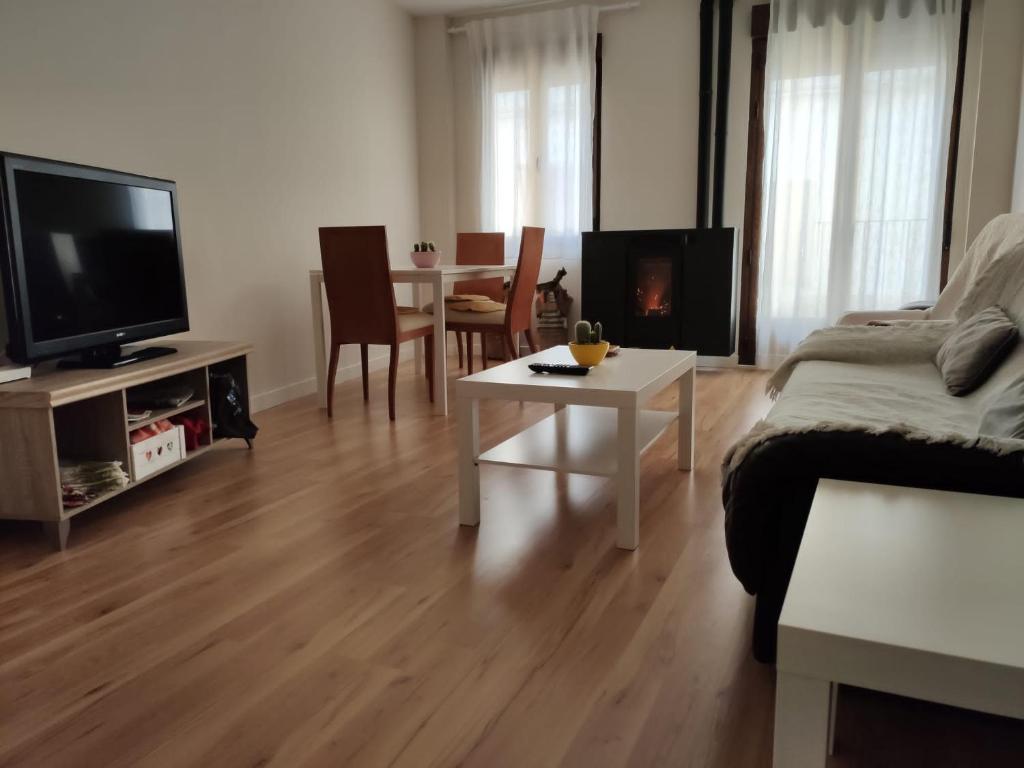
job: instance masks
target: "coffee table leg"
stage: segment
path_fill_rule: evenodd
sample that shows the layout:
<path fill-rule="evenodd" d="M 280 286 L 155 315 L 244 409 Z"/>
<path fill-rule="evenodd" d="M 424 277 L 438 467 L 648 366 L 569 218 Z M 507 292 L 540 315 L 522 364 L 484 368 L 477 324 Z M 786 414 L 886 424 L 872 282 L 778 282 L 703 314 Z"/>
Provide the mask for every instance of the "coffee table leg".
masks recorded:
<path fill-rule="evenodd" d="M 617 547 L 635 551 L 639 543 L 639 411 L 635 408 L 620 408 L 618 412 L 617 437 L 618 449 L 617 481 L 618 489 L 617 518 Z"/>
<path fill-rule="evenodd" d="M 681 470 L 688 470 L 692 469 L 694 453 L 695 405 L 695 369 L 691 368 L 678 381 L 678 430 L 677 467 Z"/>
<path fill-rule="evenodd" d="M 831 685 L 829 681 L 809 678 L 779 671 L 777 675 L 773 761 L 774 768 L 824 768 L 827 760 L 831 694 Z"/>
<path fill-rule="evenodd" d="M 460 525 L 475 526 L 479 524 L 480 514 L 480 491 L 478 458 L 479 454 L 479 400 L 457 396 L 457 407 L 458 461 L 459 517 Z"/>

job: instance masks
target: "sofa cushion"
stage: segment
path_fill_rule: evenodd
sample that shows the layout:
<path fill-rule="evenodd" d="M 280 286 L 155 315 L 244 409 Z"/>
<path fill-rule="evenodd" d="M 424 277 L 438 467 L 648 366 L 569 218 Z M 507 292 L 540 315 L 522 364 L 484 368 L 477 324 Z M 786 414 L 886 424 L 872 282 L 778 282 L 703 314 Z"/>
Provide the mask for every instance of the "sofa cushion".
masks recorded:
<path fill-rule="evenodd" d="M 1021 376 L 1007 386 L 997 397 L 992 400 L 982 415 L 979 430 L 979 434 L 991 436 L 1018 439 L 1024 439 L 1024 376 Z"/>
<path fill-rule="evenodd" d="M 990 307 L 979 312 L 958 326 L 943 343 L 936 356 L 936 363 L 946 387 L 951 394 L 959 396 L 968 394 L 982 384 L 1012 350 L 1018 339 L 1018 328 L 1000 307 Z"/>

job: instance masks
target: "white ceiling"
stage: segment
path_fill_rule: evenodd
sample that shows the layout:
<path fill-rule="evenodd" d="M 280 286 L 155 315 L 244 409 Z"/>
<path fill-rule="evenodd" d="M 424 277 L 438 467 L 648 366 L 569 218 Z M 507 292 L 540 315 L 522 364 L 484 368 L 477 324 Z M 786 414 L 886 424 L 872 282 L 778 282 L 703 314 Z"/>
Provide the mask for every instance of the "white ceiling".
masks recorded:
<path fill-rule="evenodd" d="M 416 15 L 447 14 L 467 13 L 512 5 L 522 5 L 524 0 L 396 0 L 399 6 Z"/>

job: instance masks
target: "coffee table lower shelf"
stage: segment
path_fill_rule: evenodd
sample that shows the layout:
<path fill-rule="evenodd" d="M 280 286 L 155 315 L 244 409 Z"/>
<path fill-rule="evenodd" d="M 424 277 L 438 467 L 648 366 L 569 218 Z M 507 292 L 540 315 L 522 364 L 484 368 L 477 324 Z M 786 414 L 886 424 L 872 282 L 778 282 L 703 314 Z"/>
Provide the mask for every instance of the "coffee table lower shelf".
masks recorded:
<path fill-rule="evenodd" d="M 569 405 L 523 431 L 481 454 L 477 460 L 479 464 L 505 465 L 597 476 L 611 477 L 616 475 L 618 459 L 617 425 L 618 412 L 615 408 Z M 639 415 L 639 448 L 641 455 L 678 416 L 677 412 L 642 410 Z"/>

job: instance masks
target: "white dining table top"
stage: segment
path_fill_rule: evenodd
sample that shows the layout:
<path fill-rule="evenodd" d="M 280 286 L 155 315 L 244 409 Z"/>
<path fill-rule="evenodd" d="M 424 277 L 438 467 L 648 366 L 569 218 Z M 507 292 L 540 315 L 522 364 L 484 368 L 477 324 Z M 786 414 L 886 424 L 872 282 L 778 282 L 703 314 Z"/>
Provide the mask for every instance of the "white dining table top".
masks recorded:
<path fill-rule="evenodd" d="M 505 274 L 513 273 L 517 266 L 513 264 L 489 265 L 465 265 L 441 264 L 433 268 L 399 267 L 392 267 L 391 271 L 392 279 L 412 280 L 428 282 L 439 276 L 457 276 L 467 274 L 477 275 L 483 273 L 491 272 Z M 310 276 L 322 276 L 322 269 L 310 270 Z"/>

